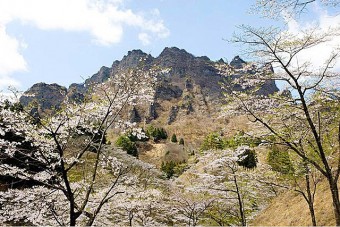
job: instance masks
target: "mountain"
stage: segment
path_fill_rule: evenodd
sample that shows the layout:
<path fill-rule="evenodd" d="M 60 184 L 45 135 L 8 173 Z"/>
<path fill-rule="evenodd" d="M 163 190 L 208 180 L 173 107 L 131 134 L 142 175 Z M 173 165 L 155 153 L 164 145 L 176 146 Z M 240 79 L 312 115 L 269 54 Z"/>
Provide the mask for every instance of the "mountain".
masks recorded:
<path fill-rule="evenodd" d="M 83 101 L 84 95 L 92 84 L 96 84 L 104 82 L 125 70 L 138 66 L 142 57 L 145 61 L 145 67 L 148 68 L 156 65 L 162 68 L 170 68 L 168 75 L 158 78 L 158 83 L 155 94 L 154 103 L 150 106 L 138 106 L 130 110 L 130 120 L 133 122 L 140 122 L 144 121 L 149 122 L 158 119 L 160 124 L 172 124 L 180 118 L 186 118 L 186 116 L 214 116 L 219 112 L 224 100 L 220 84 L 223 78 L 214 67 L 216 63 L 205 56 L 197 57 L 187 52 L 186 50 L 175 47 L 166 47 L 157 58 L 138 50 L 129 51 L 121 60 L 115 60 L 110 67 L 102 66 L 98 72 L 81 84 L 72 84 L 67 88 L 54 84 L 39 83 L 34 85 L 21 96 L 20 101 L 25 106 L 34 101 L 38 103 L 40 110 L 58 108 L 63 100 L 67 97 L 72 100 L 79 102 Z M 261 94 L 266 95 L 271 94 L 278 91 L 274 81 L 269 81 L 260 89 Z M 240 68 L 247 63 L 237 55 L 230 63 L 233 67 Z"/>
<path fill-rule="evenodd" d="M 67 89 L 66 88 L 54 83 L 55 84 L 37 83 L 32 86 L 29 90 L 25 92 L 23 96 L 21 96 L 20 101 L 24 106 L 26 106 L 34 100 L 39 100 L 40 105 L 41 103 L 41 108 L 46 109 L 50 109 L 56 107 L 57 107 L 57 109 L 67 93 Z"/>

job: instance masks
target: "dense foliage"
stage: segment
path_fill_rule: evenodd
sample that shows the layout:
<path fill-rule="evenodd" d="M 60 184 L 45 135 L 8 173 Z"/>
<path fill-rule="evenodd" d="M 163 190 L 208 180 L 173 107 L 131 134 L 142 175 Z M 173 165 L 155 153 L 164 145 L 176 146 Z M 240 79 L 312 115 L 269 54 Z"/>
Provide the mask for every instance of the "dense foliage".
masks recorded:
<path fill-rule="evenodd" d="M 274 171 L 281 172 L 279 173 L 286 174 L 291 174 L 294 172 L 294 168 L 291 161 L 288 151 L 280 150 L 278 146 L 273 146 L 271 150 L 269 151 L 267 159 L 268 163 Z"/>
<path fill-rule="evenodd" d="M 223 139 L 219 133 L 211 133 L 207 135 L 203 141 L 201 146 L 200 149 L 204 151 L 204 150 L 217 149 L 223 149 L 225 146 Z"/>
<path fill-rule="evenodd" d="M 167 139 L 168 137 L 166 130 L 163 128 L 161 128 L 155 127 L 151 125 L 147 127 L 146 134 L 149 138 L 152 138 L 154 142 L 158 142 L 158 141 Z"/>
<path fill-rule="evenodd" d="M 119 137 L 118 138 L 115 143 L 116 145 L 125 151 L 129 154 L 133 156 L 138 157 L 138 152 L 137 147 L 135 142 L 130 139 L 130 137 L 123 135 Z"/>

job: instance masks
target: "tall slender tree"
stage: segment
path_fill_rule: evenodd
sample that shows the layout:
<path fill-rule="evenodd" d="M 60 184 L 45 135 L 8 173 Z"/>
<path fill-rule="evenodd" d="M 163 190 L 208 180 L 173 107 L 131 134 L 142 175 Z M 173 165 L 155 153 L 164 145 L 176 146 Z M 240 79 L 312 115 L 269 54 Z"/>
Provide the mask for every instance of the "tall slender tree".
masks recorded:
<path fill-rule="evenodd" d="M 318 170 L 327 180 L 332 199 L 336 224 L 340 226 L 340 207 L 338 183 L 340 172 L 340 130 L 339 126 L 340 118 L 338 108 L 339 89 L 337 85 L 340 78 L 338 73 L 331 71 L 339 55 L 338 49 L 334 49 L 322 66 L 318 67 L 300 58 L 303 52 L 326 42 L 337 34 L 337 30 L 322 31 L 317 29 L 306 29 L 298 35 L 272 28 L 255 28 L 248 26 L 241 26 L 242 34 L 234 36 L 233 41 L 247 47 L 246 52 L 262 61 L 257 64 L 249 64 L 241 69 L 235 69 L 226 64 L 220 66 L 221 72 L 227 77 L 224 86 L 227 98 L 230 102 L 229 113 L 240 111 L 248 115 L 250 120 L 261 125 L 272 137 L 266 138 L 273 138 L 272 143 L 280 144 L 295 152 L 302 160 L 307 162 Z M 263 96 L 258 91 L 267 80 L 274 80 L 283 82 L 287 88 L 285 92 L 270 96 Z M 247 90 L 241 93 L 232 89 L 237 83 Z M 232 80 L 231 75 L 242 75 Z"/>

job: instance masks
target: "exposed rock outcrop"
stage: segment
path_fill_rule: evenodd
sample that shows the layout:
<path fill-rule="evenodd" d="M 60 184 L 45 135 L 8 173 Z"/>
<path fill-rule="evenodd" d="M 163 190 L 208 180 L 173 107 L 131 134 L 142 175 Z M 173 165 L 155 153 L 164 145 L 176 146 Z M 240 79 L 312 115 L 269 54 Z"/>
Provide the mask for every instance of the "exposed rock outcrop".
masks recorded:
<path fill-rule="evenodd" d="M 172 106 L 169 112 L 169 114 L 167 122 L 169 125 L 175 121 L 179 110 L 178 106 Z"/>
<path fill-rule="evenodd" d="M 100 70 L 95 74 L 91 77 L 89 79 L 85 80 L 85 84 L 88 85 L 101 83 L 106 81 L 110 77 L 112 69 L 104 66 L 102 66 Z"/>
<path fill-rule="evenodd" d="M 61 104 L 64 100 L 66 96 L 67 92 L 66 88 L 57 84 L 54 84 L 38 83 L 36 84 L 35 84 L 27 91 L 20 97 L 20 102 L 25 106 L 26 106 L 33 102 L 36 102 L 41 110 L 51 110 L 60 108 Z"/>
<path fill-rule="evenodd" d="M 155 95 L 155 99 L 168 100 L 174 99 L 181 97 L 183 92 L 178 86 L 174 86 L 170 84 L 166 84 L 164 83 L 161 85 L 157 86 Z"/>
<path fill-rule="evenodd" d="M 162 115 L 169 116 L 165 118 L 169 124 L 173 123 L 178 115 L 182 114 L 186 115 L 194 113 L 201 114 L 209 114 L 218 111 L 224 100 L 220 83 L 223 81 L 223 77 L 214 67 L 215 62 L 205 56 L 197 57 L 187 52 L 186 50 L 175 47 L 166 47 L 157 58 L 138 50 L 129 51 L 121 60 L 115 60 L 110 68 L 103 66 L 98 72 L 81 84 L 71 84 L 68 89 L 56 84 L 49 85 L 41 83 L 32 86 L 20 99 L 21 103 L 26 106 L 33 101 L 37 101 L 40 110 L 58 108 L 66 98 L 70 101 L 81 103 L 89 92 L 92 84 L 105 83 L 110 77 L 112 78 L 118 75 L 122 72 L 138 66 L 148 69 L 154 66 L 171 69 L 168 74 L 158 77 L 158 84 L 155 89 L 154 101 L 158 105 L 154 105 L 142 107 L 138 106 L 129 112 L 130 121 L 139 122 L 144 119 L 148 122 L 156 119 Z M 268 95 L 278 91 L 274 81 L 268 81 L 258 92 L 259 94 Z M 247 63 L 237 55 L 229 64 L 236 68 L 241 68 Z M 234 90 L 242 90 L 242 86 L 235 86 Z M 224 59 L 220 59 L 218 63 L 224 63 Z M 233 77 L 239 77 L 243 75 L 236 75 Z"/>
<path fill-rule="evenodd" d="M 231 67 L 232 65 L 233 67 L 238 69 L 243 67 L 246 63 L 245 61 L 238 56 L 235 56 L 231 62 L 230 63 Z M 222 60 L 223 62 L 223 59 Z"/>
<path fill-rule="evenodd" d="M 136 123 L 142 122 L 141 121 L 141 117 L 138 111 L 135 106 L 134 106 L 130 112 L 129 117 L 131 123 L 137 122 Z"/>
<path fill-rule="evenodd" d="M 157 103 L 154 103 L 150 104 L 149 108 L 149 112 L 147 120 L 149 122 L 153 120 L 157 119 L 158 115 L 156 109 L 158 105 Z"/>
<path fill-rule="evenodd" d="M 148 65 L 152 64 L 153 58 L 151 55 L 147 54 L 140 50 L 131 50 L 133 51 L 128 51 L 128 54 L 124 56 L 117 66 L 118 67 L 113 67 L 113 70 L 116 72 L 120 70 L 122 70 L 132 68 L 139 66 L 143 66 L 142 64 L 146 65 L 144 66 L 150 66 Z"/>

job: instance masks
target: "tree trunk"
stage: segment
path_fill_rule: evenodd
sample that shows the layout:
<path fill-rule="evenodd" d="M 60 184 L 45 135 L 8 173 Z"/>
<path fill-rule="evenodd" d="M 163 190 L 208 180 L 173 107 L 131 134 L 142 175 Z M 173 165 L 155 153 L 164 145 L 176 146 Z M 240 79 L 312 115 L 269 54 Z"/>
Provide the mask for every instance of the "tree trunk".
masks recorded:
<path fill-rule="evenodd" d="M 334 213 L 337 227 L 338 226 L 340 226 L 340 205 L 339 194 L 337 182 L 336 181 L 335 183 L 333 178 L 328 178 L 329 185 L 331 190 L 333 206 L 334 210 Z"/>
<path fill-rule="evenodd" d="M 313 227 L 314 226 L 317 226 L 316 218 L 315 217 L 314 202 L 314 198 L 313 194 L 311 190 L 310 182 L 310 178 L 309 173 L 310 173 L 308 165 L 305 161 L 304 164 L 304 165 L 306 172 L 305 178 L 307 191 L 307 199 L 306 199 L 308 204 L 311 218 Z M 314 189 L 315 191 L 315 188 Z"/>
<path fill-rule="evenodd" d="M 132 211 L 129 212 L 129 218 L 128 216 L 129 220 L 129 226 L 133 226 L 132 225 L 133 218 L 134 216 Z"/>
<path fill-rule="evenodd" d="M 74 210 L 74 203 L 71 202 L 70 205 L 70 226 L 75 226 L 76 224 L 76 216 Z"/>
<path fill-rule="evenodd" d="M 242 197 L 240 193 L 241 193 L 238 186 L 237 178 L 234 174 L 234 181 L 236 189 L 238 202 L 239 204 L 239 211 L 240 213 L 242 226 L 246 226 L 247 225 L 245 216 L 243 204 Z"/>
<path fill-rule="evenodd" d="M 314 208 L 313 204 L 307 204 L 309 205 L 309 209 L 312 221 L 312 225 L 315 226 L 317 226 L 317 222 L 316 221 Z"/>
<path fill-rule="evenodd" d="M 70 210 L 69 211 L 70 224 L 68 225 L 73 226 L 77 225 L 76 224 L 76 221 L 79 216 L 79 215 L 76 214 L 75 209 L 75 204 L 74 197 L 72 193 L 71 193 L 66 197 L 68 197 Z"/>

